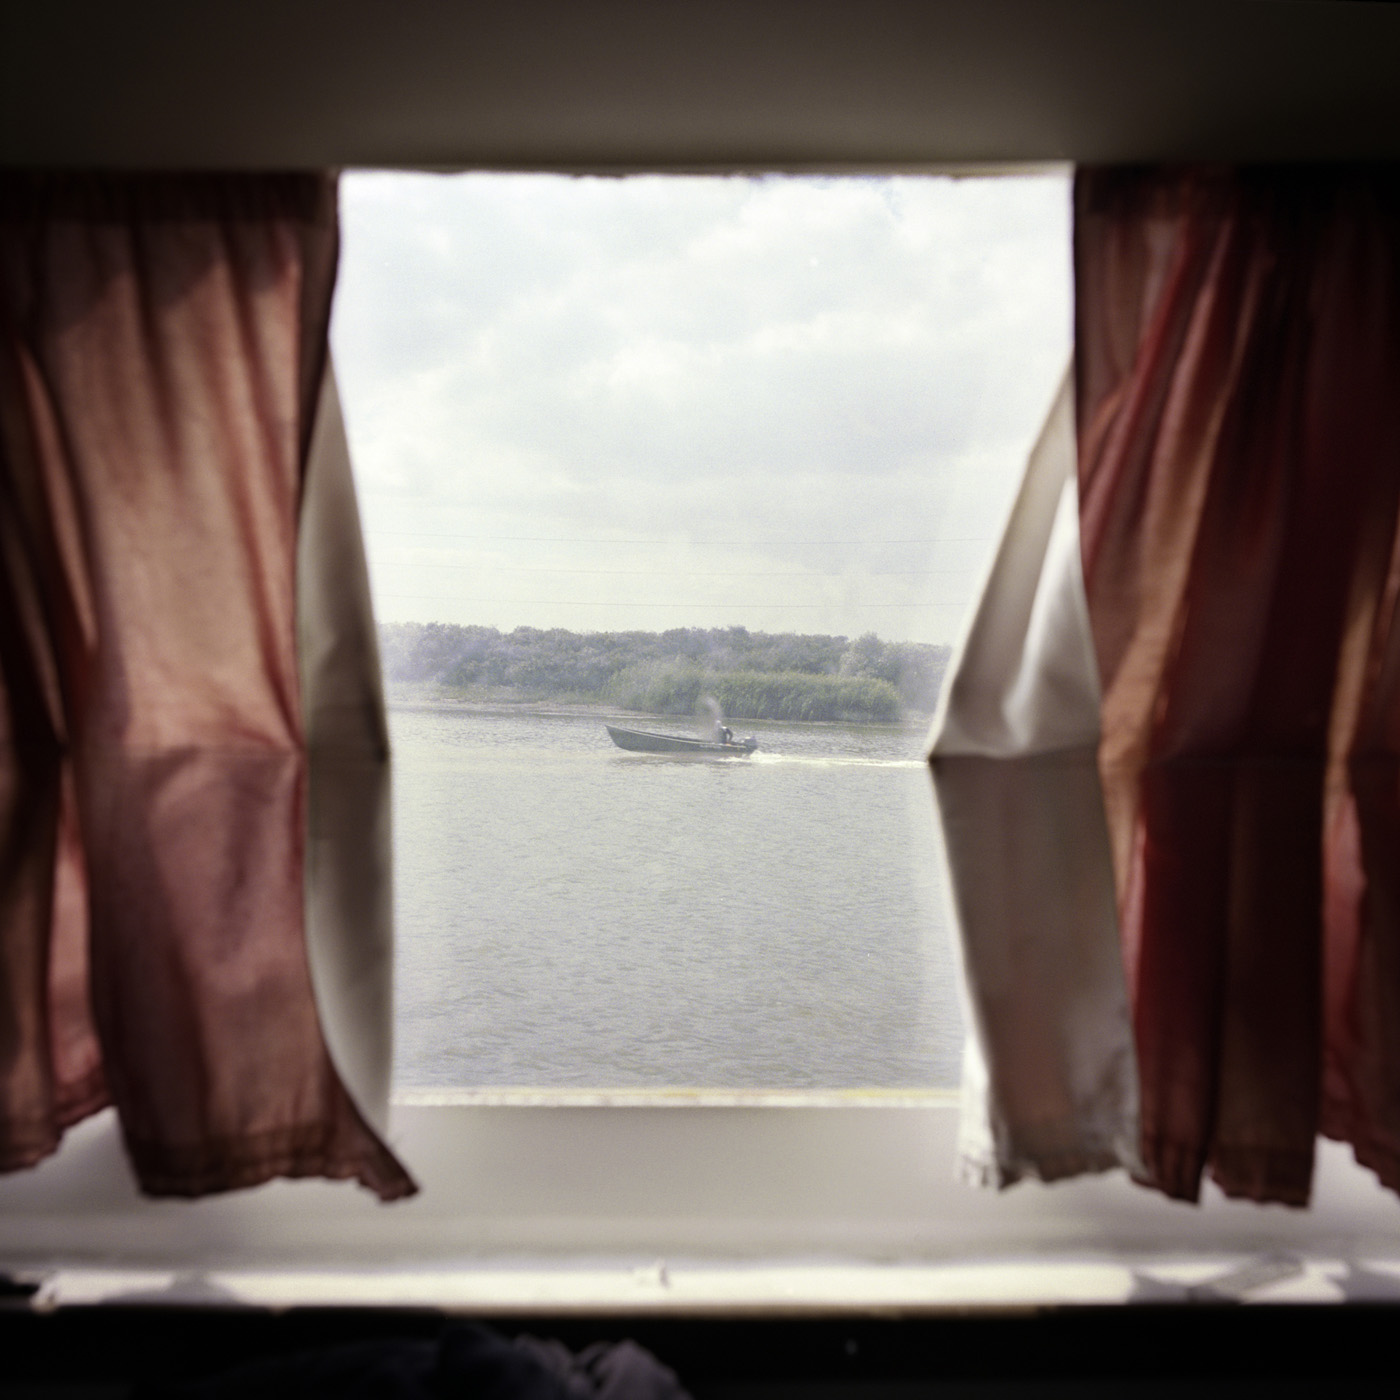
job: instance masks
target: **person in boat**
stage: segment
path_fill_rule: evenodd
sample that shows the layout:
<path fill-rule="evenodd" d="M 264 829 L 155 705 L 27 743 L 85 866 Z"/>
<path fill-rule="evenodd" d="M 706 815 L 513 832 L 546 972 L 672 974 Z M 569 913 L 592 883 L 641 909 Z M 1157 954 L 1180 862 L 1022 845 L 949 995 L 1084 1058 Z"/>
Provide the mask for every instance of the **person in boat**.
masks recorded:
<path fill-rule="evenodd" d="M 715 739 L 717 743 L 724 744 L 729 744 L 733 742 L 733 732 L 731 728 L 719 721 L 716 721 L 715 730 Z"/>

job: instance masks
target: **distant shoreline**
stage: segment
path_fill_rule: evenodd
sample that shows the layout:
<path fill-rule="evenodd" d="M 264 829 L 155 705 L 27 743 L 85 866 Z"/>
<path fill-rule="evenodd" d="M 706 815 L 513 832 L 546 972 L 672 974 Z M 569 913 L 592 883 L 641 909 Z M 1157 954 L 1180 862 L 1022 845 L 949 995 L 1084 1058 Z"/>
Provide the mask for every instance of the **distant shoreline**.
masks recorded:
<path fill-rule="evenodd" d="M 917 723 L 935 709 L 950 649 L 936 644 L 883 642 L 873 631 L 855 639 L 824 634 L 752 633 L 744 628 L 678 628 L 660 632 L 581 633 L 520 627 L 506 634 L 493 627 L 453 624 L 384 623 L 378 630 L 385 677 L 399 706 L 412 702 L 504 704 L 517 714 L 521 704 L 586 707 L 581 713 L 659 716 L 688 721 L 695 715 L 723 711 L 737 722 Z"/>
<path fill-rule="evenodd" d="M 677 728 L 686 727 L 688 717 L 671 714 L 645 713 L 623 709 L 607 702 L 563 701 L 544 699 L 513 699 L 506 697 L 462 697 L 410 693 L 392 685 L 386 688 L 386 708 L 395 712 L 495 714 L 569 718 L 594 718 L 634 726 L 640 721 Z M 816 727 L 875 727 L 883 729 L 918 729 L 928 726 L 931 715 L 907 714 L 902 719 L 892 721 L 870 720 L 813 720 L 809 721 L 771 720 L 740 716 L 726 716 L 734 722 L 749 725 L 799 724 Z"/>

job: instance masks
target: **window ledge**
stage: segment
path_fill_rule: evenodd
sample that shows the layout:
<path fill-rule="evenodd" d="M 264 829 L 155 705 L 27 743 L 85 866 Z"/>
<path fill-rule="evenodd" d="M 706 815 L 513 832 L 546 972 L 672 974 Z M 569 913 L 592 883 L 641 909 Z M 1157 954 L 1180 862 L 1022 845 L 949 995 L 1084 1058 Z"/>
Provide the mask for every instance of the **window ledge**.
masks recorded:
<path fill-rule="evenodd" d="M 32 1306 L 39 1310 L 96 1304 L 286 1308 L 298 1306 L 431 1308 L 486 1317 L 530 1313 L 706 1316 L 870 1314 L 910 1316 L 979 1310 L 1006 1311 L 1058 1306 L 1100 1306 L 1134 1302 L 1316 1304 L 1362 1300 L 1393 1301 L 1400 1296 L 1400 1260 L 1378 1262 L 1285 1255 L 1246 1257 L 1222 1255 L 1187 1260 L 1023 1260 L 919 1266 L 824 1263 L 722 1267 L 693 1261 L 656 1261 L 634 1267 L 601 1262 L 542 1268 L 537 1261 L 501 1262 L 491 1267 L 429 1271 L 195 1271 L 60 1269 L 42 1276 Z"/>
<path fill-rule="evenodd" d="M 283 1305 L 295 1302 L 424 1304 L 473 1310 L 763 1311 L 926 1310 L 1188 1298 L 1192 1289 L 1238 1270 L 1232 1296 L 1269 1301 L 1400 1295 L 1400 1205 L 1337 1144 L 1321 1143 L 1314 1205 L 1306 1212 L 1231 1202 L 1211 1192 L 1198 1208 L 1169 1202 L 1114 1175 L 1045 1186 L 1029 1182 L 1003 1193 L 973 1190 L 953 1180 L 958 1115 L 952 1102 L 809 1101 L 778 1107 L 733 1095 L 722 1104 L 680 1107 L 672 1095 L 601 1107 L 562 1094 L 546 1105 L 396 1103 L 390 1136 L 424 1189 L 417 1198 L 386 1207 L 347 1183 L 284 1182 L 196 1202 L 146 1200 L 132 1187 L 111 1113 L 78 1126 L 48 1164 L 0 1181 L 0 1271 L 42 1279 L 51 1304 L 97 1299 Z"/>

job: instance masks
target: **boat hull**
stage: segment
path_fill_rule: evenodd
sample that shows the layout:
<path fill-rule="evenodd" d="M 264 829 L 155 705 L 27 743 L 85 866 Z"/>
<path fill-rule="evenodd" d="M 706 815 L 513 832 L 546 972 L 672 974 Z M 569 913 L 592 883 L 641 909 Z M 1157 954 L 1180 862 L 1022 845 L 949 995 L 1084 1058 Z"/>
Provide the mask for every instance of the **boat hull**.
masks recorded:
<path fill-rule="evenodd" d="M 748 757 L 758 746 L 752 738 L 741 742 L 721 743 L 606 725 L 609 735 L 618 747 L 631 752 L 670 754 L 685 754 L 728 757 Z"/>

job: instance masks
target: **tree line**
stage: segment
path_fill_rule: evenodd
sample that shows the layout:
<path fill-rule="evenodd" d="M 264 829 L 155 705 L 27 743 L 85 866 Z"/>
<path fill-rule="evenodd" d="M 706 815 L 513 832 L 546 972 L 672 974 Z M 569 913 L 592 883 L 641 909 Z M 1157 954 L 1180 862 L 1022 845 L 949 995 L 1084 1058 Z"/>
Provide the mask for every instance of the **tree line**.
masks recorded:
<path fill-rule="evenodd" d="M 452 698 L 602 702 L 650 714 L 690 715 L 709 694 L 735 719 L 802 720 L 896 720 L 906 713 L 925 715 L 933 710 L 951 651 L 947 646 L 883 641 L 872 631 L 852 640 L 844 636 L 751 632 L 745 628 L 676 628 L 661 632 L 587 632 L 521 627 L 505 634 L 493 627 L 432 623 L 384 623 L 379 628 L 384 672 L 391 685 L 411 683 Z"/>

